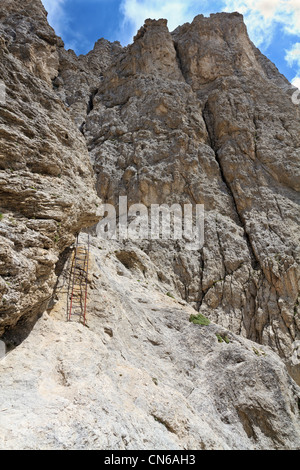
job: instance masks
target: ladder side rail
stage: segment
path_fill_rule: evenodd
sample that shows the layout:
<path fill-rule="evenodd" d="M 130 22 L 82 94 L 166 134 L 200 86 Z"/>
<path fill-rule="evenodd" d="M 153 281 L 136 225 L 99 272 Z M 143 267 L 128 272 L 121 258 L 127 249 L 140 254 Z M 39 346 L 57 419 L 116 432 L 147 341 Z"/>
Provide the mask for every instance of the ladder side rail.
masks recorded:
<path fill-rule="evenodd" d="M 72 311 L 72 307 L 74 294 L 75 280 L 76 265 L 77 257 L 78 237 L 77 239 L 76 246 L 75 245 L 74 261 L 74 265 L 72 283 L 72 290 L 70 303 L 69 318 L 68 318 L 70 322 Z"/>
<path fill-rule="evenodd" d="M 90 245 L 90 237 L 88 234 L 88 243 L 87 258 L 86 275 L 85 292 L 84 311 L 84 325 L 86 325 L 86 319 L 87 301 L 88 283 L 89 267 L 89 263 Z"/>

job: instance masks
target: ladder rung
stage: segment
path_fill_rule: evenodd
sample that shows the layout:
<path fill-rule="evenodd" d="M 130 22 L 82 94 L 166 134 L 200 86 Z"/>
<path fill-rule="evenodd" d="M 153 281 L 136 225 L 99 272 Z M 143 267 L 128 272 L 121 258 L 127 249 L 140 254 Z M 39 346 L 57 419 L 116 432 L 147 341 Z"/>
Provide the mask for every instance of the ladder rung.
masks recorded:
<path fill-rule="evenodd" d="M 81 323 L 83 318 L 85 324 L 87 289 L 89 262 L 90 245 L 88 240 L 88 246 L 78 245 L 78 237 L 75 248 L 73 256 L 72 265 L 69 276 L 68 315 L 69 322 L 74 316 L 81 317 Z"/>

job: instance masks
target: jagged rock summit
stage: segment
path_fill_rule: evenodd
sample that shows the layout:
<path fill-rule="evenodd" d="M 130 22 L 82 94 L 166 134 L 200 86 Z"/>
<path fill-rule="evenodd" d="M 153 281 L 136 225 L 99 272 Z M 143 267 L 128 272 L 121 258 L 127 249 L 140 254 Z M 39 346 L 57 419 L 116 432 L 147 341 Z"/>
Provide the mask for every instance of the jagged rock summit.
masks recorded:
<path fill-rule="evenodd" d="M 0 79 L 6 86 L 6 100 L 0 106 L 0 334 L 10 353 L 0 361 L 0 449 L 296 449 L 300 447 L 300 385 L 299 252 L 299 107 L 292 104 L 292 86 L 251 42 L 240 13 L 199 16 L 170 33 L 166 20 L 147 20 L 128 47 L 100 39 L 85 57 L 66 49 L 47 22 L 47 14 L 40 1 L 2 0 L 0 19 Z M 130 204 L 205 204 L 205 244 L 201 250 L 188 252 L 183 241 L 102 241 L 94 235 L 101 200 L 118 206 L 119 196 L 127 196 Z M 90 268 L 88 280 L 87 327 L 66 320 L 69 275 L 74 238 L 81 231 L 80 241 L 85 244 L 90 233 Z M 210 325 L 190 323 L 191 316 L 200 314 L 210 319 Z"/>

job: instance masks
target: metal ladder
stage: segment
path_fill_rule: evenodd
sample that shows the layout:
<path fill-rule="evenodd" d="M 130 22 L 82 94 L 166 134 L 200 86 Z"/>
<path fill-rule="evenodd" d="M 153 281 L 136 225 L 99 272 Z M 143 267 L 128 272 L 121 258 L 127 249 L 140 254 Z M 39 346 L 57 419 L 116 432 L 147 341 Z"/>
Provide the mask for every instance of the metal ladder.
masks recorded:
<path fill-rule="evenodd" d="M 88 285 L 89 263 L 90 242 L 88 237 L 88 245 L 79 244 L 78 237 L 76 241 L 70 274 L 68 290 L 67 315 L 67 320 L 72 321 L 75 317 L 79 317 L 79 322 L 86 326 L 87 302 Z"/>

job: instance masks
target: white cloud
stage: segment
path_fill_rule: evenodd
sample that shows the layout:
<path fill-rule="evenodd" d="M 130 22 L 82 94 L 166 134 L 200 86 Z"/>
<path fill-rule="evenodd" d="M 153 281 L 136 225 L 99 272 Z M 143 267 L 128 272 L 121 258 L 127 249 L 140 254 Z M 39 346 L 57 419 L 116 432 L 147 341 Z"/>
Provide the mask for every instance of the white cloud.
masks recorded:
<path fill-rule="evenodd" d="M 298 42 L 299 43 L 295 43 L 291 49 L 287 51 L 286 52 L 285 60 L 286 60 L 289 66 L 292 66 L 296 63 L 300 70 L 300 43 Z"/>
<path fill-rule="evenodd" d="M 289 16 L 290 22 L 286 22 L 285 27 L 286 31 L 291 34 L 299 35 L 300 33 L 300 0 L 287 0 L 286 3 L 286 8 Z"/>
<path fill-rule="evenodd" d="M 296 64 L 298 71 L 297 75 L 291 82 L 293 85 L 300 89 L 300 43 L 298 42 L 293 45 L 293 46 L 290 50 L 286 51 L 286 54 L 285 59 L 290 67 L 291 67 L 295 64 Z"/>
<path fill-rule="evenodd" d="M 200 13 L 209 13 L 209 2 L 206 0 L 129 0 L 123 0 L 120 9 L 124 17 L 123 28 L 123 43 L 127 43 L 132 41 L 132 38 L 144 23 L 144 20 L 148 18 L 155 19 L 164 18 L 168 20 L 168 25 L 170 32 L 186 22 L 191 22 L 196 15 Z"/>
<path fill-rule="evenodd" d="M 299 89 L 300 91 L 300 75 L 298 76 L 297 76 L 291 81 L 292 85 L 293 85 Z"/>
<path fill-rule="evenodd" d="M 65 8 L 66 4 L 68 0 L 41 0 L 44 6 L 48 13 L 48 21 L 50 25 L 54 28 L 56 34 L 62 37 L 65 43 L 65 49 L 71 49 L 75 51 L 79 49 L 84 45 L 88 51 L 90 49 L 94 46 L 87 39 L 85 36 L 71 28 L 70 23 L 71 19 L 70 14 Z M 73 0 L 73 2 L 78 1 L 79 3 L 85 0 Z M 102 0 L 89 0 L 90 2 L 94 1 L 96 2 Z"/>
<path fill-rule="evenodd" d="M 228 11 L 237 10 L 244 14 L 246 23 L 251 37 L 257 45 L 269 45 L 272 40 L 277 25 L 281 25 L 284 31 L 289 34 L 300 35 L 300 0 L 224 0 L 226 10 Z"/>
<path fill-rule="evenodd" d="M 48 13 L 48 21 L 55 30 L 56 34 L 60 36 L 63 35 L 66 26 L 68 22 L 68 20 L 63 7 L 66 0 L 42 0 L 43 5 Z"/>

